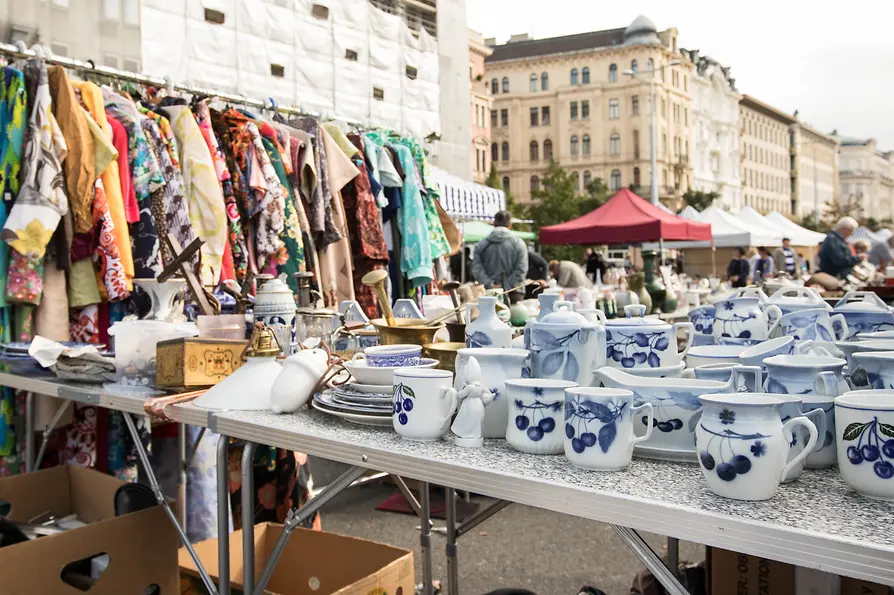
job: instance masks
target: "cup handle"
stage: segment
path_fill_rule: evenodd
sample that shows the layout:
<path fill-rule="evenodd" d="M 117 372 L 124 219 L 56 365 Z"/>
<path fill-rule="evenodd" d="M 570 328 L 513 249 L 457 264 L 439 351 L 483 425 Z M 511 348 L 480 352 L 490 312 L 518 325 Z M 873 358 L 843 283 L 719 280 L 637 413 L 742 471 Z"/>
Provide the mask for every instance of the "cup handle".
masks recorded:
<path fill-rule="evenodd" d="M 686 334 L 686 343 L 683 350 L 679 352 L 679 356 L 681 359 L 686 356 L 693 343 L 695 334 L 693 322 L 680 322 L 673 325 L 673 332 L 674 338 L 676 341 L 679 329 L 684 329 Z"/>
<path fill-rule="evenodd" d="M 647 402 L 639 406 L 635 406 L 631 408 L 631 415 L 634 415 L 644 409 L 648 409 L 648 414 L 647 427 L 645 435 L 641 437 L 634 437 L 631 442 L 631 446 L 644 441 L 651 436 L 653 430 L 654 408 L 652 404 Z"/>
<path fill-rule="evenodd" d="M 849 330 L 848 325 L 846 319 L 844 315 L 839 313 L 834 315 L 830 317 L 833 335 L 836 337 L 836 340 L 841 341 L 845 340 L 849 334 Z M 841 336 L 839 336 L 835 329 L 835 325 L 836 321 L 840 323 L 841 332 Z"/>
<path fill-rule="evenodd" d="M 827 423 L 825 411 L 819 407 L 807 412 L 803 415 L 812 422 L 816 428 L 818 436 L 825 436 Z M 823 446 L 823 441 L 818 440 L 814 450 L 818 451 L 821 450 Z"/>
<path fill-rule="evenodd" d="M 814 390 L 819 395 L 829 397 L 835 397 L 840 396 L 840 391 L 835 373 L 831 371 L 825 371 L 820 373 L 814 382 Z"/>
<path fill-rule="evenodd" d="M 733 386 L 738 392 L 738 381 L 740 376 L 745 378 L 746 385 L 749 389 L 749 392 L 760 392 L 763 379 L 763 372 L 761 366 L 755 366 L 737 365 L 732 367 L 732 380 Z M 748 385 L 748 375 L 752 380 L 752 384 Z"/>
<path fill-rule="evenodd" d="M 680 377 L 686 379 L 694 379 L 696 378 L 695 373 L 695 369 L 693 368 L 685 368 L 682 372 Z"/>
<path fill-rule="evenodd" d="M 598 322 L 603 323 L 603 324 L 607 322 L 607 317 L 604 312 L 604 311 L 599 309 L 596 309 L 592 312 L 594 312 Z"/>
<path fill-rule="evenodd" d="M 448 423 L 455 412 L 458 404 L 458 392 L 452 387 L 442 387 L 440 393 L 442 400 L 446 397 L 449 399 L 449 405 L 443 418 L 442 419 L 442 425 L 446 425 Z"/>
<path fill-rule="evenodd" d="M 774 332 L 779 325 L 782 316 L 782 312 L 778 306 L 772 304 L 767 306 L 766 306 L 764 311 L 767 321 L 771 323 L 768 332 L 768 337 L 772 337 Z"/>
<path fill-rule="evenodd" d="M 808 456 L 812 453 L 816 445 L 818 437 L 818 432 L 816 427 L 808 418 L 799 416 L 791 419 L 784 424 L 782 430 L 784 436 L 788 436 L 793 426 L 798 425 L 802 425 L 809 431 L 810 435 L 806 447 L 791 461 L 784 466 L 779 477 L 780 482 L 783 480 L 791 469 L 800 463 Z M 787 447 L 788 441 L 784 439 L 784 443 Z"/>
<path fill-rule="evenodd" d="M 357 352 L 352 356 L 351 361 L 354 362 L 362 360 L 366 360 L 366 354 L 362 352 Z"/>

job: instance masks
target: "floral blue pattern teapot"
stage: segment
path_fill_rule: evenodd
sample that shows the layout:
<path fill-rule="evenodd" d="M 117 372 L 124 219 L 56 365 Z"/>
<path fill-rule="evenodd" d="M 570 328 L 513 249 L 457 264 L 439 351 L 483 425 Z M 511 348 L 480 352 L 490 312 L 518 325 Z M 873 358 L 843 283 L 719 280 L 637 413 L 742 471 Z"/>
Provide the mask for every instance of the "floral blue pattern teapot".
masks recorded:
<path fill-rule="evenodd" d="M 655 368 L 673 366 L 681 363 L 692 345 L 695 334 L 693 324 L 689 321 L 671 325 L 656 318 L 644 318 L 647 309 L 642 305 L 627 305 L 625 309 L 626 318 L 616 319 L 606 322 L 606 361 L 609 366 L 619 368 Z M 682 351 L 678 351 L 677 336 L 680 329 L 686 330 L 686 344 Z"/>
<path fill-rule="evenodd" d="M 894 330 L 894 314 L 881 298 L 873 292 L 848 292 L 833 308 L 833 312 L 843 314 L 847 322 L 849 331 L 846 339 L 850 339 L 859 334 L 884 331 Z"/>
<path fill-rule="evenodd" d="M 557 301 L 553 307 L 553 312 L 545 315 L 539 320 L 531 323 L 532 376 L 538 378 L 564 380 L 578 383 L 583 386 L 589 386 L 594 371 L 605 364 L 606 344 L 606 329 L 597 323 L 591 323 L 582 315 L 576 312 L 572 303 L 567 301 Z"/>
<path fill-rule="evenodd" d="M 780 308 L 774 304 L 766 305 L 766 298 L 759 295 L 741 292 L 732 297 L 714 304 L 716 309 L 715 320 L 713 326 L 713 336 L 719 342 L 726 340 L 735 340 L 749 342 L 756 342 L 768 340 L 770 327 L 782 316 Z"/>

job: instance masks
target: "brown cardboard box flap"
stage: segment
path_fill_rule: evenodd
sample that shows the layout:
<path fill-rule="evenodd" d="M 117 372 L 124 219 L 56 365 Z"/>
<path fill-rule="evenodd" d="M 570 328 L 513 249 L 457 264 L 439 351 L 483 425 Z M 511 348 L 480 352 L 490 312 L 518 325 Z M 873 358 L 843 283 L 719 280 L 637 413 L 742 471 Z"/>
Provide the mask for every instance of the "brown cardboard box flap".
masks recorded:
<path fill-rule="evenodd" d="M 11 508 L 8 516 L 9 520 L 16 522 L 27 522 L 49 516 L 66 516 L 74 513 L 82 522 L 91 523 L 104 519 L 114 517 L 114 494 L 123 483 L 113 477 L 88 469 L 71 465 L 50 468 L 31 473 L 5 478 L 0 482 L 0 501 L 8 502 Z"/>
<path fill-rule="evenodd" d="M 413 593 L 415 578 L 412 552 L 391 546 L 357 538 L 299 528 L 294 530 L 265 592 L 270 595 L 315 595 L 321 593 L 343 595 L 366 595 L 378 589 L 390 594 L 400 592 L 409 595 Z M 255 577 L 260 575 L 283 529 L 282 524 L 264 523 L 255 526 Z M 231 567 L 230 576 L 234 591 L 242 588 L 242 531 L 237 531 L 229 535 Z M 194 546 L 206 569 L 215 581 L 219 577 L 217 539 L 200 542 Z M 192 576 L 199 575 L 186 549 L 180 548 L 179 557 L 181 571 Z"/>
<path fill-rule="evenodd" d="M 841 582 L 841 595 L 894 595 L 894 588 L 852 578 L 842 577 Z"/>
<path fill-rule="evenodd" d="M 792 595 L 795 591 L 794 566 L 776 561 L 716 548 L 708 548 L 708 556 L 709 578 L 712 595 Z"/>

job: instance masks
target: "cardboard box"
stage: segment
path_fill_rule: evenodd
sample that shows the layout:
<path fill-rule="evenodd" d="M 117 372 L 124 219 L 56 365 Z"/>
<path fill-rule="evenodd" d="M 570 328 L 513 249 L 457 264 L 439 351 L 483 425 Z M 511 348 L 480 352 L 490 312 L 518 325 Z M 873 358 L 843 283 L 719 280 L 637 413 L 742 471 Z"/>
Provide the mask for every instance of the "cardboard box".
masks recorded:
<path fill-rule="evenodd" d="M 8 503 L 10 510 L 7 519 L 20 523 L 52 516 L 61 517 L 73 514 L 88 525 L 0 549 L 0 591 L 5 595 L 74 595 L 84 591 L 63 582 L 61 575 L 67 565 L 104 554 L 108 555 L 108 565 L 89 590 L 90 595 L 120 595 L 126 593 L 143 593 L 151 585 L 157 585 L 161 594 L 177 593 L 178 575 L 176 556 L 178 536 L 163 510 L 156 507 L 120 517 L 114 515 L 114 495 L 123 482 L 94 470 L 73 466 L 61 466 L 0 480 L 0 502 Z"/>
<path fill-rule="evenodd" d="M 851 578 L 841 577 L 841 595 L 894 595 L 894 588 Z"/>
<path fill-rule="evenodd" d="M 413 552 L 366 540 L 329 533 L 297 528 L 293 532 L 265 591 L 269 595 L 413 595 L 415 582 Z M 255 526 L 255 579 L 259 578 L 283 528 L 280 524 L 264 523 Z M 181 595 L 207 595 L 190 556 L 184 547 L 180 549 L 179 556 L 181 575 Z M 242 595 L 242 530 L 230 533 L 230 575 L 233 595 Z M 205 568 L 216 582 L 219 575 L 217 538 L 195 544 L 195 549 Z"/>
<path fill-rule="evenodd" d="M 801 567 L 795 567 L 795 578 L 796 590 L 794 595 L 841 595 L 841 578 L 837 575 L 818 570 Z"/>
<path fill-rule="evenodd" d="M 161 341 L 156 345 L 156 386 L 171 388 L 196 388 L 213 386 L 228 376 L 243 364 L 242 355 L 249 341 L 241 340 L 190 337 Z"/>
<path fill-rule="evenodd" d="M 713 595 L 791 595 L 795 592 L 795 567 L 788 564 L 715 548 L 707 548 L 708 576 L 710 587 L 709 593 Z"/>

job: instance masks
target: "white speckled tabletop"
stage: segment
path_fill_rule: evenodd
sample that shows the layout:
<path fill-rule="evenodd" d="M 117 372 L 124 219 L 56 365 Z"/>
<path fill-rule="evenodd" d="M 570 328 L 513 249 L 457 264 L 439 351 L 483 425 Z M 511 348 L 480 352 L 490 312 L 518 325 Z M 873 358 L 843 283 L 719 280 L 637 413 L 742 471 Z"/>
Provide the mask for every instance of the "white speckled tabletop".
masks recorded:
<path fill-rule="evenodd" d="M 317 456 L 513 501 L 702 543 L 894 585 L 894 504 L 870 500 L 851 491 L 835 469 L 805 472 L 797 482 L 781 486 L 773 499 L 763 502 L 743 502 L 717 497 L 709 490 L 698 465 L 637 459 L 622 472 L 595 472 L 576 469 L 562 456 L 538 456 L 516 452 L 502 440 L 488 440 L 482 449 L 456 447 L 447 439 L 429 444 L 402 440 L 392 429 L 353 425 L 317 411 L 303 410 L 291 415 L 277 415 L 267 412 L 221 412 L 213 416 L 210 427 L 228 436 L 301 451 Z"/>

